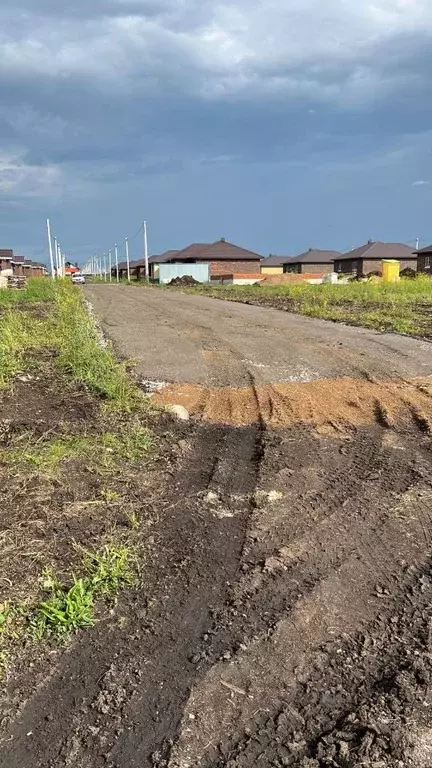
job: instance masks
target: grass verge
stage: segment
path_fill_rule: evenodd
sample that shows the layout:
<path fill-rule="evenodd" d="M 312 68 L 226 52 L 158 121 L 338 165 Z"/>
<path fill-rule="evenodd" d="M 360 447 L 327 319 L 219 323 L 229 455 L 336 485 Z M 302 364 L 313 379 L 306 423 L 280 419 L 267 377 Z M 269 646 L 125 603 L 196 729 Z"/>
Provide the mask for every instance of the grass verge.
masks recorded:
<path fill-rule="evenodd" d="M 153 443 L 153 436 L 150 430 L 137 423 L 131 422 L 119 427 L 117 431 L 108 431 L 92 435 L 62 435 L 46 441 L 37 440 L 30 434 L 21 435 L 15 441 L 13 447 L 0 450 L 0 461 L 13 466 L 26 469 L 50 476 L 54 474 L 69 461 L 84 460 L 88 469 L 95 472 L 113 472 L 123 461 L 134 462 L 143 460 Z"/>
<path fill-rule="evenodd" d="M 21 291 L 0 290 L 0 387 L 8 386 L 15 375 L 25 369 L 25 357 L 29 350 L 51 349 L 57 353 L 57 364 L 77 382 L 84 385 L 104 399 L 109 408 L 128 412 L 142 408 L 148 403 L 138 388 L 133 385 L 128 376 L 124 364 L 117 362 L 110 345 L 101 345 L 101 335 L 96 323 L 85 304 L 80 289 L 70 282 L 61 280 L 54 282 L 45 278 L 29 279 L 28 289 Z M 44 301 L 47 312 L 37 312 Z"/>
<path fill-rule="evenodd" d="M 22 673 L 27 681 L 30 667 L 40 668 L 49 660 L 51 643 L 44 652 L 44 641 L 65 641 L 78 631 L 94 624 L 105 600 L 115 600 L 120 591 L 134 582 L 152 518 L 145 505 L 149 490 L 146 472 L 154 443 L 153 414 L 149 399 L 132 383 L 125 366 L 117 361 L 110 345 L 105 343 L 79 287 L 63 280 L 31 279 L 25 291 L 0 290 L 0 518 L 0 547 L 6 564 L 0 582 L 0 671 L 9 667 L 8 676 Z"/>
<path fill-rule="evenodd" d="M 194 288 L 181 288 L 182 291 L 204 294 L 218 298 L 263 306 L 270 306 L 311 317 L 358 325 L 374 329 L 432 338 L 432 278 L 420 275 L 413 279 L 405 278 L 394 284 L 366 282 L 353 282 L 348 284 L 298 285 L 217 286 L 205 285 Z"/>

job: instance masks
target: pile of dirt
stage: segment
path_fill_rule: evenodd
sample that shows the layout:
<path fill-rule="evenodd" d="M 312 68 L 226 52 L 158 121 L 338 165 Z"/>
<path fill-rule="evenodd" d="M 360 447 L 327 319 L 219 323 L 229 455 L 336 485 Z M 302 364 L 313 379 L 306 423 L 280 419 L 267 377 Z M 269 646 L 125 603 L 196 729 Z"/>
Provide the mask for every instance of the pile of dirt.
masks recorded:
<path fill-rule="evenodd" d="M 300 423 L 312 424 L 323 434 L 335 434 L 351 426 L 371 425 L 376 422 L 390 429 L 396 419 L 412 422 L 423 432 L 432 433 L 432 379 L 428 378 L 410 381 L 394 380 L 385 381 L 344 377 L 336 379 L 323 379 L 299 383 L 286 382 L 239 388 L 220 388 L 189 384 L 172 384 L 157 392 L 153 398 L 162 405 L 177 403 L 184 406 L 189 412 L 205 421 L 240 426 L 262 423 L 269 427 L 279 428 Z"/>
<path fill-rule="evenodd" d="M 305 284 L 305 280 L 300 274 L 294 273 L 284 273 L 286 274 L 266 275 L 261 284 L 264 285 L 281 285 L 285 284 L 290 285 L 301 284 Z"/>
<path fill-rule="evenodd" d="M 173 278 L 167 285 L 174 286 L 194 286 L 199 284 L 199 282 L 189 275 L 184 275 L 184 276 Z"/>

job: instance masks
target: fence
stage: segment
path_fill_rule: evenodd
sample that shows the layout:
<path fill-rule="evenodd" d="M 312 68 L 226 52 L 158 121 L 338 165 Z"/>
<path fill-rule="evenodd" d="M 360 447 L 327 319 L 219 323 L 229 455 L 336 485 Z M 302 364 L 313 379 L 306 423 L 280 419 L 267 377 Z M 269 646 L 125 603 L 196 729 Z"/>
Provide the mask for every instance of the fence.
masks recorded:
<path fill-rule="evenodd" d="M 159 283 L 168 283 L 173 279 L 177 277 L 190 276 L 194 278 L 198 282 L 202 283 L 209 282 L 209 264 L 201 263 L 193 263 L 189 264 L 177 263 L 171 264 L 159 264 Z"/>

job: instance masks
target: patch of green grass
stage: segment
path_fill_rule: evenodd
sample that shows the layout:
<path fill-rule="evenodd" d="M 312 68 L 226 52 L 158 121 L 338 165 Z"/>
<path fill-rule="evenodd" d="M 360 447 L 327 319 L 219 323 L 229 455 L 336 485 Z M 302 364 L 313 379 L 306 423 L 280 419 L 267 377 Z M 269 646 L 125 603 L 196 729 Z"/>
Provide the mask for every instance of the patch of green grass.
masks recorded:
<path fill-rule="evenodd" d="M 107 488 L 101 488 L 100 494 L 104 502 L 108 504 L 113 503 L 120 501 L 121 497 L 120 493 L 115 490 Z"/>
<path fill-rule="evenodd" d="M 152 445 L 153 437 L 151 431 L 134 422 L 125 424 L 118 432 L 109 431 L 93 435 L 62 435 L 51 440 L 41 441 L 36 441 L 31 437 L 24 444 L 21 437 L 18 443 L 11 448 L 0 450 L 0 461 L 14 465 L 23 466 L 46 475 L 54 474 L 66 461 L 83 459 L 93 471 L 111 471 L 123 461 L 140 461 L 145 457 Z"/>
<path fill-rule="evenodd" d="M 122 588 L 129 586 L 133 583 L 133 576 L 130 566 L 130 551 L 128 547 L 124 546 L 118 546 L 113 545 L 106 545 L 102 550 L 95 552 L 84 550 L 83 567 L 88 576 L 94 593 L 106 595 L 114 595 Z"/>
<path fill-rule="evenodd" d="M 79 578 L 74 577 L 71 585 L 65 587 L 49 568 L 44 571 L 41 582 L 41 586 L 47 595 L 28 616 L 28 625 L 30 636 L 39 641 L 50 637 L 60 640 L 67 639 L 71 634 L 79 629 L 93 626 L 95 622 L 94 607 L 95 598 L 100 595 L 114 597 L 122 589 L 133 584 L 133 575 L 130 565 L 130 548 L 108 543 L 103 549 L 93 552 L 82 549 L 83 557 L 82 566 L 86 575 Z"/>
<path fill-rule="evenodd" d="M 201 293 L 223 299 L 278 307 L 307 316 L 358 325 L 380 330 L 432 337 L 432 278 L 419 274 L 415 279 L 403 278 L 396 283 L 371 282 L 373 281 L 317 285 L 303 284 L 296 284 L 241 286 L 218 286 L 206 285 L 195 288 L 184 288 L 180 290 L 195 293 Z"/>
<path fill-rule="evenodd" d="M 77 287 L 66 282 L 58 284 L 55 298 L 56 304 L 53 321 L 56 331 L 59 353 L 58 364 L 68 371 L 75 381 L 86 385 L 96 392 L 112 406 L 124 411 L 131 411 L 147 402 L 138 388 L 134 386 L 129 379 L 124 365 L 115 360 L 110 344 L 104 347 L 101 343 L 100 333 L 93 318 L 83 302 L 81 290 Z"/>
<path fill-rule="evenodd" d="M 56 289 L 56 283 L 48 278 L 29 278 L 26 289 L 20 290 L 0 289 L 0 306 L 14 305 L 52 301 L 54 300 Z"/>
<path fill-rule="evenodd" d="M 28 288 L 23 291 L 0 290 L 0 305 L 4 310 L 0 317 L 0 387 L 6 387 L 23 367 L 25 354 L 31 348 L 48 348 L 58 352 L 56 363 L 75 381 L 87 386 L 104 400 L 109 409 L 129 412 L 149 407 L 149 400 L 129 379 L 125 365 L 116 360 L 111 345 L 102 343 L 100 332 L 95 321 L 84 302 L 81 289 L 66 279 L 54 281 L 48 278 L 35 278 L 29 281 Z M 49 310 L 46 316 L 36 317 L 30 310 L 36 306 L 35 302 L 43 303 Z"/>
<path fill-rule="evenodd" d="M 66 637 L 79 628 L 88 627 L 94 625 L 94 593 L 88 580 L 81 578 L 77 580 L 74 576 L 72 585 L 67 589 L 63 588 L 56 578 L 49 572 L 45 572 L 44 587 L 48 593 L 46 600 L 41 601 L 34 612 L 29 618 L 30 633 L 36 640 L 41 640 L 45 637 L 53 636 L 59 639 Z"/>
<path fill-rule="evenodd" d="M 23 370 L 25 351 L 42 346 L 47 339 L 44 323 L 41 319 L 35 318 L 23 311 L 8 307 L 2 316 L 0 314 L 0 388 L 7 386 L 15 375 Z"/>

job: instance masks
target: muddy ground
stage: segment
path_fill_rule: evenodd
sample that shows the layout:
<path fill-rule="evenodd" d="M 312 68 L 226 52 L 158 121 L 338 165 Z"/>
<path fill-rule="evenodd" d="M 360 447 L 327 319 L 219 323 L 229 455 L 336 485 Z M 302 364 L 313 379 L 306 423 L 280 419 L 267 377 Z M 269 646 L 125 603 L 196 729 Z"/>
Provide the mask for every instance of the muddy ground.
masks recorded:
<path fill-rule="evenodd" d="M 328 325 L 267 310 L 229 305 L 199 297 L 159 294 L 129 287 L 91 286 L 86 291 L 121 354 L 138 360 L 138 377 L 171 385 L 153 397 L 187 403 L 193 418 L 181 425 L 165 421 L 160 433 L 163 446 L 158 466 L 147 470 L 139 498 L 141 518 L 148 522 L 139 589 L 130 590 L 94 628 L 79 634 L 69 649 L 47 661 L 27 689 L 20 687 L 19 711 L 5 714 L 0 761 L 1 768 L 132 768 L 201 768 L 263 766 L 403 768 L 432 766 L 432 623 L 432 460 L 431 347 L 421 342 Z M 271 386 L 282 387 L 283 397 L 268 397 Z"/>

